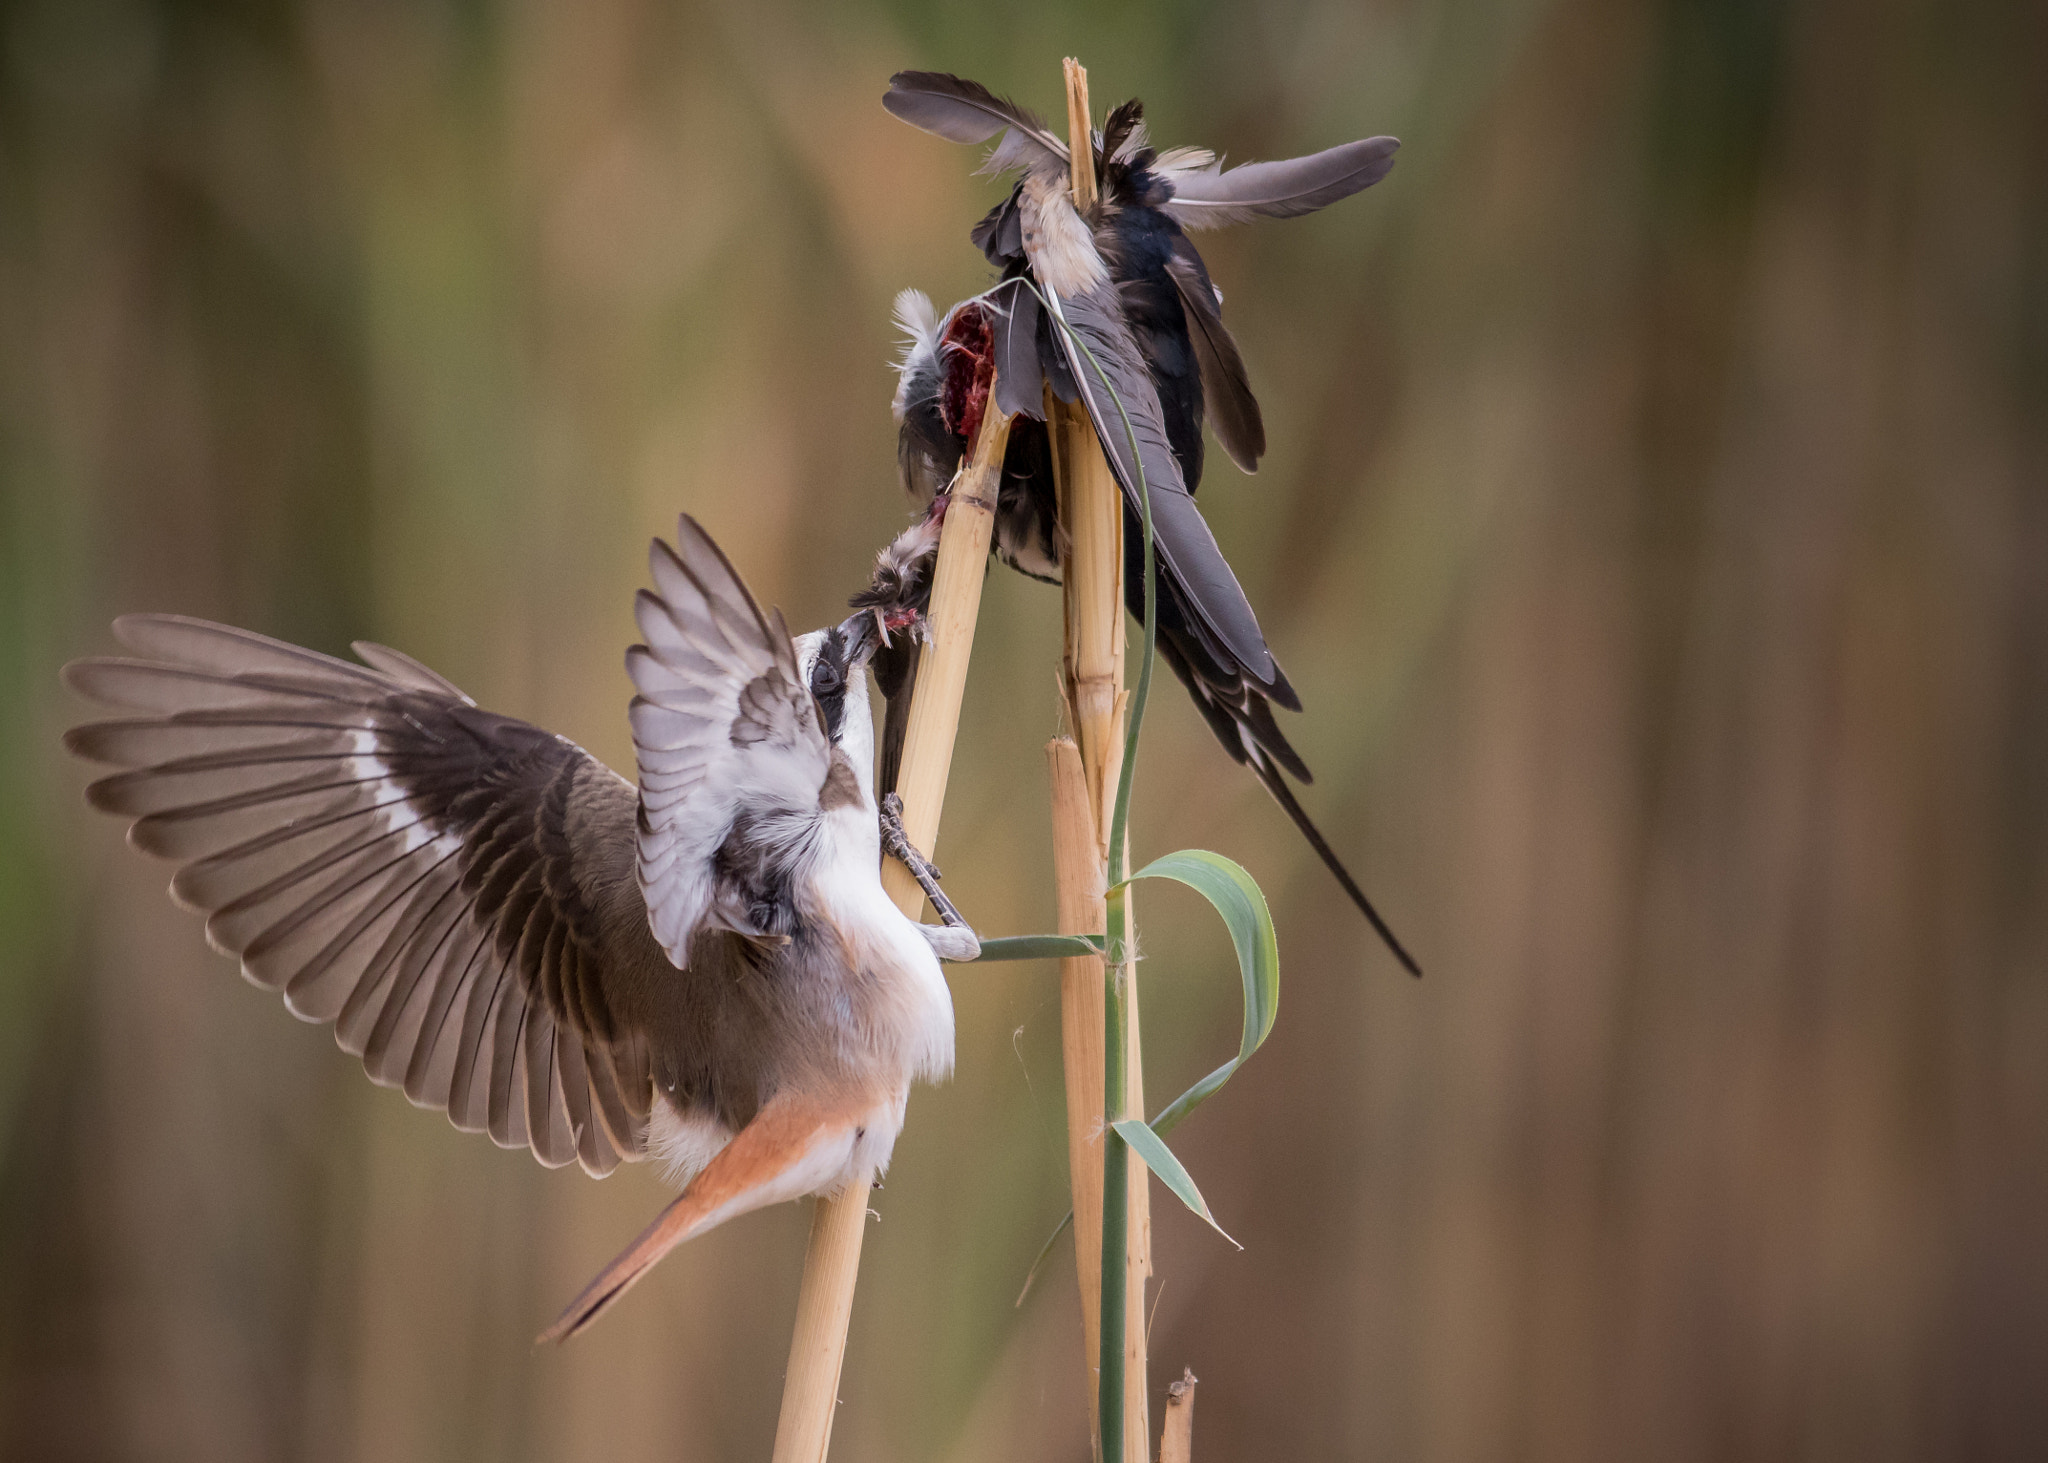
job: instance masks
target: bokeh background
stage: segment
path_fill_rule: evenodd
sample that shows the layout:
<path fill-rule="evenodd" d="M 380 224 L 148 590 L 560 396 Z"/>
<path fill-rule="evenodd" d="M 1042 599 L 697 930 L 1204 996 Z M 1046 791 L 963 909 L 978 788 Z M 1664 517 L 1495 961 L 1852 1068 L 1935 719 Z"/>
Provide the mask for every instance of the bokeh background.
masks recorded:
<path fill-rule="evenodd" d="M 1061 54 L 1088 62 L 1098 104 L 1143 95 L 1159 136 L 1269 158 L 1383 131 L 1406 143 L 1389 181 L 1323 215 L 1204 239 L 1268 416 L 1273 451 L 1253 480 L 1213 452 L 1202 499 L 1310 710 L 1287 727 L 1320 777 L 1304 797 L 1430 971 L 1406 981 L 1252 782 L 1229 765 L 1170 684 L 1155 701 L 1138 787 L 1136 853 L 1217 847 L 1263 880 L 1281 929 L 1285 998 L 1271 1044 L 1175 1141 L 1242 1254 L 1158 1196 L 1157 1380 L 1196 1370 L 1201 1458 L 2014 1460 L 2048 1455 L 2048 10 L 1981 0 L 1291 0 L 1253 5 L 771 3 L 11 0 L 0 6 L 0 1458 L 30 1460 L 723 1459 L 767 1456 L 807 1219 L 800 1205 L 749 1218 L 683 1250 L 586 1339 L 536 1354 L 530 1336 L 665 1199 L 652 1175 L 552 1173 L 409 1107 L 212 954 L 61 755 L 63 660 L 112 648 L 111 616 L 142 607 L 214 616 L 335 651 L 359 635 L 408 648 L 476 694 L 630 766 L 621 660 L 647 539 L 690 510 L 798 626 L 832 618 L 904 511 L 892 477 L 889 298 L 906 284 L 952 300 L 986 277 L 965 230 L 996 195 L 970 155 L 891 121 L 877 99 L 899 65 L 954 68 L 1056 113 Z M 1063 1250 L 1021 1308 L 1018 1285 L 1066 1200 L 1052 969 L 958 969 L 959 1076 L 918 1094 L 868 1242 L 834 1458 L 1076 1460 L 1086 1457 L 1072 1264 Z M 940 856 L 956 896 L 985 933 L 1047 928 L 1051 909 L 1042 742 L 1055 728 L 1056 594 L 992 574 Z M 1238 995 L 1221 930 L 1189 895 L 1145 895 L 1147 1077 L 1167 1094 L 1233 1049 Z"/>

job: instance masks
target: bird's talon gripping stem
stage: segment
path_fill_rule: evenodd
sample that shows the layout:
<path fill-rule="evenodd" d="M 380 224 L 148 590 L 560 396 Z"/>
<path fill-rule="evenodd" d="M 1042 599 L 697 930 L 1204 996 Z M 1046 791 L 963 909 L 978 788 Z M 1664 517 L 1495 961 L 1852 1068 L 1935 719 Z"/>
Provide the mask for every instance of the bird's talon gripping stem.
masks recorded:
<path fill-rule="evenodd" d="M 966 929 L 966 922 L 939 886 L 940 871 L 920 854 L 910 842 L 903 825 L 903 805 L 900 796 L 892 790 L 881 800 L 879 812 L 883 848 L 886 853 L 902 862 L 910 871 L 946 926 Z"/>

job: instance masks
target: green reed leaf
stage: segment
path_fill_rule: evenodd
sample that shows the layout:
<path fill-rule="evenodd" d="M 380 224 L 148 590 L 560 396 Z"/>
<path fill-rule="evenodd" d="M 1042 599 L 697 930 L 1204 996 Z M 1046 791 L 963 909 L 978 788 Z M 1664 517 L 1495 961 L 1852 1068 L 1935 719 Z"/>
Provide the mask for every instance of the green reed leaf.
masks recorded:
<path fill-rule="evenodd" d="M 995 938 L 982 941 L 976 962 L 1054 959 L 1078 956 L 1102 956 L 1103 941 L 1101 936 L 1042 934 Z"/>
<path fill-rule="evenodd" d="M 1236 1248 L 1244 1248 L 1218 1224 L 1184 1166 L 1148 1124 L 1135 1119 L 1126 1119 L 1110 1125 L 1142 1159 L 1146 1165 L 1187 1207 Z"/>

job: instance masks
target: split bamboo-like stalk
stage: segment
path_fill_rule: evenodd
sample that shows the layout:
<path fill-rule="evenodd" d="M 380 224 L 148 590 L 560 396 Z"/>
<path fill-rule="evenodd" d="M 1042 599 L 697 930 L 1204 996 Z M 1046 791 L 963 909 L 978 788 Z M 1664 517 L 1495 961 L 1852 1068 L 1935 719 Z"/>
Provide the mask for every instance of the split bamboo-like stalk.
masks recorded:
<path fill-rule="evenodd" d="M 1159 1463 L 1191 1463 L 1192 1416 L 1197 1380 L 1191 1370 L 1184 1368 L 1183 1378 L 1169 1386 L 1161 1433 Z"/>
<path fill-rule="evenodd" d="M 930 857 L 936 841 L 989 552 L 995 503 L 1011 420 L 996 409 L 992 390 L 969 462 L 954 482 L 942 529 L 928 617 L 929 642 L 921 653 L 898 779 L 905 831 L 913 845 Z M 834 1198 L 817 1200 L 802 1280 L 773 1457 L 774 1463 L 822 1463 L 828 1451 L 871 1186 L 860 1182 Z M 882 868 L 884 887 L 901 910 L 916 918 L 924 896 L 906 867 L 889 859 Z"/>
<path fill-rule="evenodd" d="M 1078 921 L 1085 889 L 1090 917 L 1101 920 L 1113 852 L 1110 842 L 1113 808 L 1123 760 L 1126 707 L 1123 514 L 1122 494 L 1084 407 L 1055 402 L 1048 396 L 1062 526 L 1067 540 L 1064 556 L 1065 682 L 1087 807 L 1086 836 L 1093 846 L 1093 880 L 1060 870 L 1062 930 L 1100 932 L 1104 924 L 1068 925 L 1070 898 Z M 1074 1195 L 1077 1266 L 1092 1373 L 1101 1334 L 1102 1203 L 1107 1179 L 1092 1183 L 1082 1169 L 1103 1174 L 1107 995 L 1103 962 L 1073 958 L 1062 966 L 1063 1056 L 1068 1072 L 1070 1178 Z M 1149 1456 L 1144 1292 L 1151 1271 L 1148 1187 L 1141 1159 L 1126 1150 L 1124 1181 L 1124 1369 L 1122 1455 L 1133 1463 Z M 1085 69 L 1070 57 L 1064 64 L 1073 193 L 1076 205 L 1085 215 L 1095 202 L 1097 186 Z M 1123 1016 L 1122 1099 L 1109 1121 L 1144 1113 L 1135 986 L 1128 963 L 1117 972 Z M 1073 774 L 1054 747 L 1055 849 L 1082 847 L 1081 807 L 1063 781 Z M 1090 1415 L 1099 1420 L 1099 1393 Z"/>

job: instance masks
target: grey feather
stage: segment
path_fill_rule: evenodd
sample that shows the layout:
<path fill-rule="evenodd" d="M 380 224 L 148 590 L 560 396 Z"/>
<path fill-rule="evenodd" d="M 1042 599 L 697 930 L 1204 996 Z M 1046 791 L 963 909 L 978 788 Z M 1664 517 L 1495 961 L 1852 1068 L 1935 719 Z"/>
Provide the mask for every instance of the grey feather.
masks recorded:
<path fill-rule="evenodd" d="M 1208 423 L 1223 448 L 1241 470 L 1253 474 L 1267 447 L 1262 416 L 1236 343 L 1222 320 L 1216 293 L 1198 254 L 1184 237 L 1176 240 L 1176 248 L 1166 266 L 1179 294 L 1198 364 Z"/>
<path fill-rule="evenodd" d="M 1227 170 L 1210 169 L 1167 173 L 1174 194 L 1162 210 L 1187 229 L 1213 228 L 1264 218 L 1287 218 L 1313 212 L 1376 183 L 1391 169 L 1398 140 L 1383 136 L 1342 144 L 1312 155 L 1288 160 L 1244 164 Z"/>
<path fill-rule="evenodd" d="M 993 320 L 995 373 L 994 394 L 996 407 L 1001 413 L 1044 420 L 1044 373 L 1038 348 L 1039 308 L 1037 296 L 1023 280 L 1013 280 L 998 286 L 984 296 Z"/>
<path fill-rule="evenodd" d="M 1035 114 L 988 91 L 982 85 L 947 73 L 906 71 L 893 75 L 882 105 L 894 116 L 946 140 L 969 145 L 985 142 L 1002 130 L 1009 133 L 990 160 L 993 172 L 1019 166 L 1065 169 L 1069 156 L 1066 144 Z"/>
<path fill-rule="evenodd" d="M 681 518 L 675 548 L 656 540 L 649 561 L 660 594 L 641 593 L 635 608 L 646 643 L 629 650 L 627 665 L 639 693 L 628 709 L 643 789 L 637 872 L 655 937 L 676 966 L 686 968 L 699 933 L 708 926 L 752 936 L 763 933 L 753 891 L 731 887 L 718 862 L 743 813 L 757 826 L 815 824 L 832 751 L 819 708 L 807 689 L 780 613 L 765 615 L 723 554 L 693 519 Z M 792 916 L 777 910 L 768 923 L 785 925 Z M 788 882 L 780 868 L 767 883 L 780 887 Z"/>
<path fill-rule="evenodd" d="M 1161 570 L 1180 582 L 1191 614 L 1214 648 L 1236 662 L 1250 679 L 1263 687 L 1277 686 L 1279 671 L 1243 591 L 1184 484 L 1179 465 L 1169 444 L 1154 385 L 1118 304 L 1114 285 L 1104 285 L 1078 296 L 1056 299 L 1075 337 L 1085 344 L 1123 405 L 1123 414 L 1082 350 L 1061 331 L 1061 341 L 1105 452 L 1134 510 L 1137 506 L 1138 466 L 1141 462 L 1152 507 L 1155 543 Z"/>

